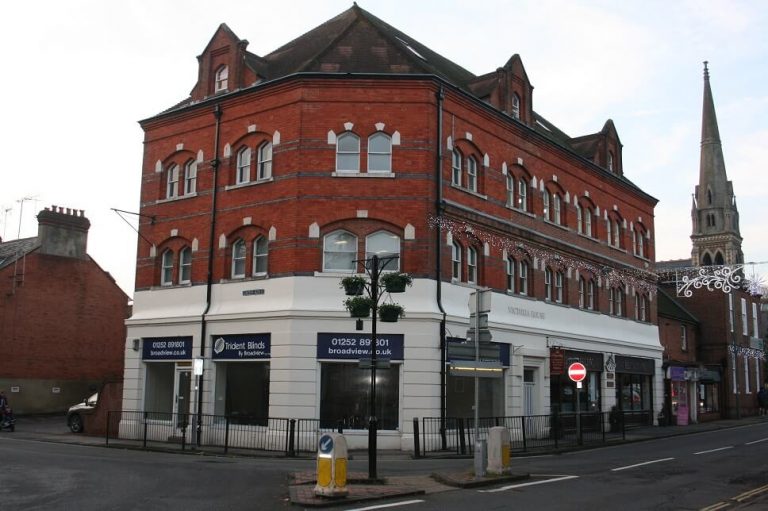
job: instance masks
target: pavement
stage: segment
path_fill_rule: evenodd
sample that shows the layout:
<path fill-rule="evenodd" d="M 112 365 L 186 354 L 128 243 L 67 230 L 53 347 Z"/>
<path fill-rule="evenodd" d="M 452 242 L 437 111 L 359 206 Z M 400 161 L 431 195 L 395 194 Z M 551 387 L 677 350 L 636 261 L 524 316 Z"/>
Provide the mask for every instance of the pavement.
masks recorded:
<path fill-rule="evenodd" d="M 403 475 L 392 474 L 373 481 L 369 480 L 366 473 L 348 472 L 347 477 L 348 496 L 340 498 L 322 497 L 315 495 L 316 475 L 314 471 L 297 472 L 290 474 L 286 484 L 291 503 L 308 508 L 317 508 L 351 504 L 376 500 L 427 494 L 456 489 L 495 485 L 527 479 L 531 475 L 523 473 L 514 473 L 495 476 L 474 477 L 472 459 L 468 457 L 465 470 Z M 66 420 L 63 415 L 18 417 L 15 432 L 1 431 L 0 435 L 11 435 L 15 438 L 39 441 L 104 447 L 106 443 L 105 437 L 71 433 L 66 425 Z M 680 426 L 656 426 L 640 427 L 628 430 L 623 443 L 634 442 L 727 429 L 768 422 L 768 416 L 752 416 L 739 419 L 727 419 Z M 381 459 L 409 459 L 412 453 L 396 451 L 381 451 L 376 455 Z M 264 455 L 256 452 L 236 452 L 229 455 Z M 349 458 L 364 458 L 365 454 L 352 451 Z M 120 441 L 119 446 L 130 448 L 131 444 Z M 178 448 L 168 449 L 157 449 L 180 453 Z M 584 448 L 600 447 L 604 444 L 593 444 Z M 514 457 L 524 457 L 525 454 L 514 453 Z M 188 450 L 186 452 L 200 454 L 200 451 Z M 543 454 L 538 450 L 537 455 Z"/>

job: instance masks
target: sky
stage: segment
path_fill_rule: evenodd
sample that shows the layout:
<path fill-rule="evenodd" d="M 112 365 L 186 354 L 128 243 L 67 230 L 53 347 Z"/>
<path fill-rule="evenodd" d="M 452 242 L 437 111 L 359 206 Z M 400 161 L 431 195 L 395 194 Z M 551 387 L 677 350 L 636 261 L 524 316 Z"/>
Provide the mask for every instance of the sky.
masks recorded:
<path fill-rule="evenodd" d="M 477 75 L 495 70 L 519 53 L 534 88 L 533 109 L 572 137 L 598 132 L 609 118 L 615 122 L 623 148 L 624 175 L 659 201 L 655 211 L 656 260 L 690 258 L 691 195 L 698 181 L 704 60 L 708 60 L 727 172 L 737 196 L 745 261 L 768 262 L 768 69 L 768 3 L 763 0 L 645 0 L 641 2 L 534 0 L 465 0 L 360 2 L 360 6 L 418 41 Z M 5 241 L 37 235 L 36 213 L 52 205 L 84 210 L 91 223 L 87 252 L 130 296 L 133 292 L 137 240 L 135 216 L 120 217 L 113 209 L 138 212 L 144 135 L 137 124 L 186 98 L 197 80 L 197 58 L 222 21 L 249 44 L 248 51 L 263 56 L 353 6 L 350 1 L 160 0 L 41 0 L 6 3 L 0 23 L 0 43 L 4 49 L 5 79 L 0 80 L 0 97 L 3 101 L 0 146 L 7 162 L 0 185 L 0 235 Z"/>

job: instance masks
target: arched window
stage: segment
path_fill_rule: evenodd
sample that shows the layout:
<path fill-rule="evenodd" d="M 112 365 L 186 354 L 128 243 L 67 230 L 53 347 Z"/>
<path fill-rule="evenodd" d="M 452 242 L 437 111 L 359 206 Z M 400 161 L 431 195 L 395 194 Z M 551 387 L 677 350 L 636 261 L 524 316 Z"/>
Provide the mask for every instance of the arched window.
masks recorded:
<path fill-rule="evenodd" d="M 708 205 L 712 205 L 712 193 L 711 189 L 708 189 L 707 191 Z"/>
<path fill-rule="evenodd" d="M 167 250 L 163 252 L 161 259 L 161 286 L 169 286 L 173 284 L 174 254 L 172 250 Z"/>
<path fill-rule="evenodd" d="M 180 267 L 179 284 L 186 284 L 191 283 L 192 254 L 191 248 L 185 246 L 180 252 L 179 258 L 180 262 Z"/>
<path fill-rule="evenodd" d="M 548 266 L 545 270 L 544 282 L 545 286 L 545 301 L 552 301 L 553 297 L 553 272 Z"/>
<path fill-rule="evenodd" d="M 267 238 L 260 236 L 253 241 L 253 260 L 252 275 L 266 275 L 268 270 L 268 242 Z"/>
<path fill-rule="evenodd" d="M 515 187 L 515 178 L 510 172 L 506 177 L 506 183 L 507 205 L 509 207 L 515 207 L 515 201 L 514 197 Z"/>
<path fill-rule="evenodd" d="M 639 293 L 635 293 L 635 319 L 643 322 L 647 321 L 648 301 L 646 295 Z"/>
<path fill-rule="evenodd" d="M 612 246 L 617 248 L 621 248 L 621 228 L 619 220 L 612 220 L 610 223 L 610 230 L 611 242 Z"/>
<path fill-rule="evenodd" d="M 250 182 L 251 153 L 250 147 L 244 147 L 237 153 L 237 165 L 236 184 L 242 184 Z"/>
<path fill-rule="evenodd" d="M 611 287 L 609 291 L 609 314 L 616 316 L 623 316 L 624 294 L 624 290 L 620 287 Z"/>
<path fill-rule="evenodd" d="M 592 224 L 592 210 L 586 207 L 583 210 L 584 228 L 583 232 L 586 236 L 593 237 Z"/>
<path fill-rule="evenodd" d="M 584 229 L 583 216 L 582 209 L 578 203 L 575 206 L 576 211 L 577 223 L 577 231 L 580 235 L 584 233 Z"/>
<path fill-rule="evenodd" d="M 458 149 L 454 149 L 452 155 L 452 184 L 456 186 L 461 186 L 462 178 L 462 154 Z"/>
<path fill-rule="evenodd" d="M 194 194 L 196 191 L 197 169 L 197 161 L 191 160 L 185 164 L 185 170 L 184 193 L 186 195 Z"/>
<path fill-rule="evenodd" d="M 336 170 L 339 172 L 359 172 L 360 145 L 360 141 L 358 136 L 350 132 L 346 132 L 338 137 L 337 142 L 337 157 Z"/>
<path fill-rule="evenodd" d="M 222 65 L 216 70 L 215 74 L 215 78 L 214 91 L 219 92 L 224 91 L 228 89 L 228 66 Z"/>
<path fill-rule="evenodd" d="M 565 280 L 564 275 L 562 271 L 558 271 L 555 273 L 554 292 L 554 299 L 556 303 L 563 303 L 564 299 L 564 284 Z"/>
<path fill-rule="evenodd" d="M 561 209 L 561 199 L 559 194 L 553 192 L 552 197 L 552 217 L 551 219 L 555 224 L 560 225 L 562 224 Z"/>
<path fill-rule="evenodd" d="M 607 169 L 612 172 L 614 171 L 614 158 L 613 153 L 609 151 L 607 157 Z"/>
<path fill-rule="evenodd" d="M 518 181 L 518 207 L 523 211 L 528 211 L 527 184 L 524 178 L 521 177 Z"/>
<path fill-rule="evenodd" d="M 516 261 L 512 257 L 508 257 L 505 262 L 506 262 L 506 268 L 507 280 L 506 287 L 508 292 L 513 293 L 515 284 L 515 273 Z"/>
<path fill-rule="evenodd" d="M 544 190 L 542 193 L 543 215 L 545 219 L 551 221 L 550 195 L 548 191 Z"/>
<path fill-rule="evenodd" d="M 272 142 L 265 142 L 258 148 L 258 173 L 257 180 L 265 180 L 271 178 L 272 174 Z"/>
<path fill-rule="evenodd" d="M 516 119 L 520 119 L 520 98 L 517 93 L 513 93 L 512 96 L 512 117 Z"/>
<path fill-rule="evenodd" d="M 368 140 L 368 172 L 391 172 L 391 155 L 392 149 L 391 138 L 385 133 L 379 132 L 370 136 Z"/>
<path fill-rule="evenodd" d="M 715 256 L 714 263 L 715 265 L 720 266 L 724 265 L 724 259 L 722 253 L 718 251 Z"/>
<path fill-rule="evenodd" d="M 452 279 L 457 281 L 461 281 L 461 268 L 462 264 L 461 247 L 455 240 L 452 244 Z"/>
<path fill-rule="evenodd" d="M 587 283 L 587 295 L 586 308 L 589 310 L 594 310 L 595 306 L 596 300 L 595 292 L 596 288 L 594 279 L 589 279 Z"/>
<path fill-rule="evenodd" d="M 528 295 L 529 277 L 529 265 L 527 261 L 521 260 L 518 266 L 518 293 L 522 295 Z"/>
<path fill-rule="evenodd" d="M 174 198 L 178 196 L 179 186 L 179 166 L 176 164 L 172 164 L 167 171 L 167 176 L 166 199 Z"/>
<path fill-rule="evenodd" d="M 702 265 L 707 266 L 708 266 L 712 265 L 712 259 L 710 254 L 706 252 L 702 258 Z"/>
<path fill-rule="evenodd" d="M 477 183 L 477 162 L 474 157 L 470 156 L 466 160 L 467 168 L 467 188 L 473 192 L 477 192 L 478 188 Z"/>
<path fill-rule="evenodd" d="M 246 245 L 244 240 L 239 239 L 233 243 L 232 248 L 231 278 L 245 278 Z"/>
<path fill-rule="evenodd" d="M 379 231 L 366 237 L 366 259 L 369 259 L 375 255 L 380 259 L 385 258 L 380 264 L 380 268 L 384 271 L 400 271 L 400 237 L 387 231 Z M 385 259 L 392 257 L 394 259 Z"/>
<path fill-rule="evenodd" d="M 478 281 L 478 264 L 477 249 L 473 247 L 467 247 L 467 282 L 475 285 Z"/>
<path fill-rule="evenodd" d="M 324 241 L 324 254 L 323 267 L 324 271 L 333 271 L 354 272 L 356 268 L 357 250 L 357 237 L 350 233 L 345 231 L 335 231 L 325 236 Z"/>

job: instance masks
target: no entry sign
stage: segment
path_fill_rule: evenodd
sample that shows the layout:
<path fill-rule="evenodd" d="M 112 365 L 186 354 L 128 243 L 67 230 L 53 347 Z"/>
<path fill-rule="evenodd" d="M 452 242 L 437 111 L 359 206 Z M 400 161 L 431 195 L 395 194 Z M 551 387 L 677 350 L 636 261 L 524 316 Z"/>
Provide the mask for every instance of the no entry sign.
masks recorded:
<path fill-rule="evenodd" d="M 571 380 L 575 382 L 580 382 L 584 380 L 587 374 L 586 367 L 582 363 L 578 362 L 574 362 L 568 366 L 568 375 Z"/>

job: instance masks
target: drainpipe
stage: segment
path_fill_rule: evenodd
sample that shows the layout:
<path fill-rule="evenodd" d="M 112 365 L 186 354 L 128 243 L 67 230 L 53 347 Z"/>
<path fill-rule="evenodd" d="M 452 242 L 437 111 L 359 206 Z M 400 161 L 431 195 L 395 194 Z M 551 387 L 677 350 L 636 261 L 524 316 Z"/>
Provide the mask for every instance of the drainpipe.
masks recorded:
<path fill-rule="evenodd" d="M 440 399 L 441 435 L 442 449 L 447 449 L 446 429 L 445 425 L 446 417 L 446 389 L 447 383 L 446 364 L 447 360 L 446 325 L 446 314 L 442 302 L 442 230 L 439 222 L 436 226 L 436 294 L 437 304 L 442 315 L 440 322 L 440 350 L 441 354 L 440 377 Z M 443 211 L 442 178 L 442 163 L 443 157 L 442 144 L 443 132 L 442 128 L 443 120 L 443 106 L 445 95 L 442 84 L 436 94 L 437 102 L 437 126 L 436 163 L 436 213 L 439 217 Z"/>
<path fill-rule="evenodd" d="M 210 216 L 210 229 L 206 286 L 206 297 L 205 308 L 201 316 L 200 347 L 199 357 L 204 360 L 206 345 L 206 329 L 207 325 L 206 316 L 210 309 L 211 303 L 213 272 L 213 266 L 216 220 L 216 215 L 218 170 L 220 162 L 219 155 L 220 126 L 222 114 L 221 106 L 217 103 L 214 107 L 215 127 L 214 150 L 213 158 L 210 162 L 213 171 L 212 180 L 212 202 Z M 200 447 L 202 426 L 202 417 L 203 375 L 198 375 L 197 396 L 196 427 L 196 445 Z"/>

